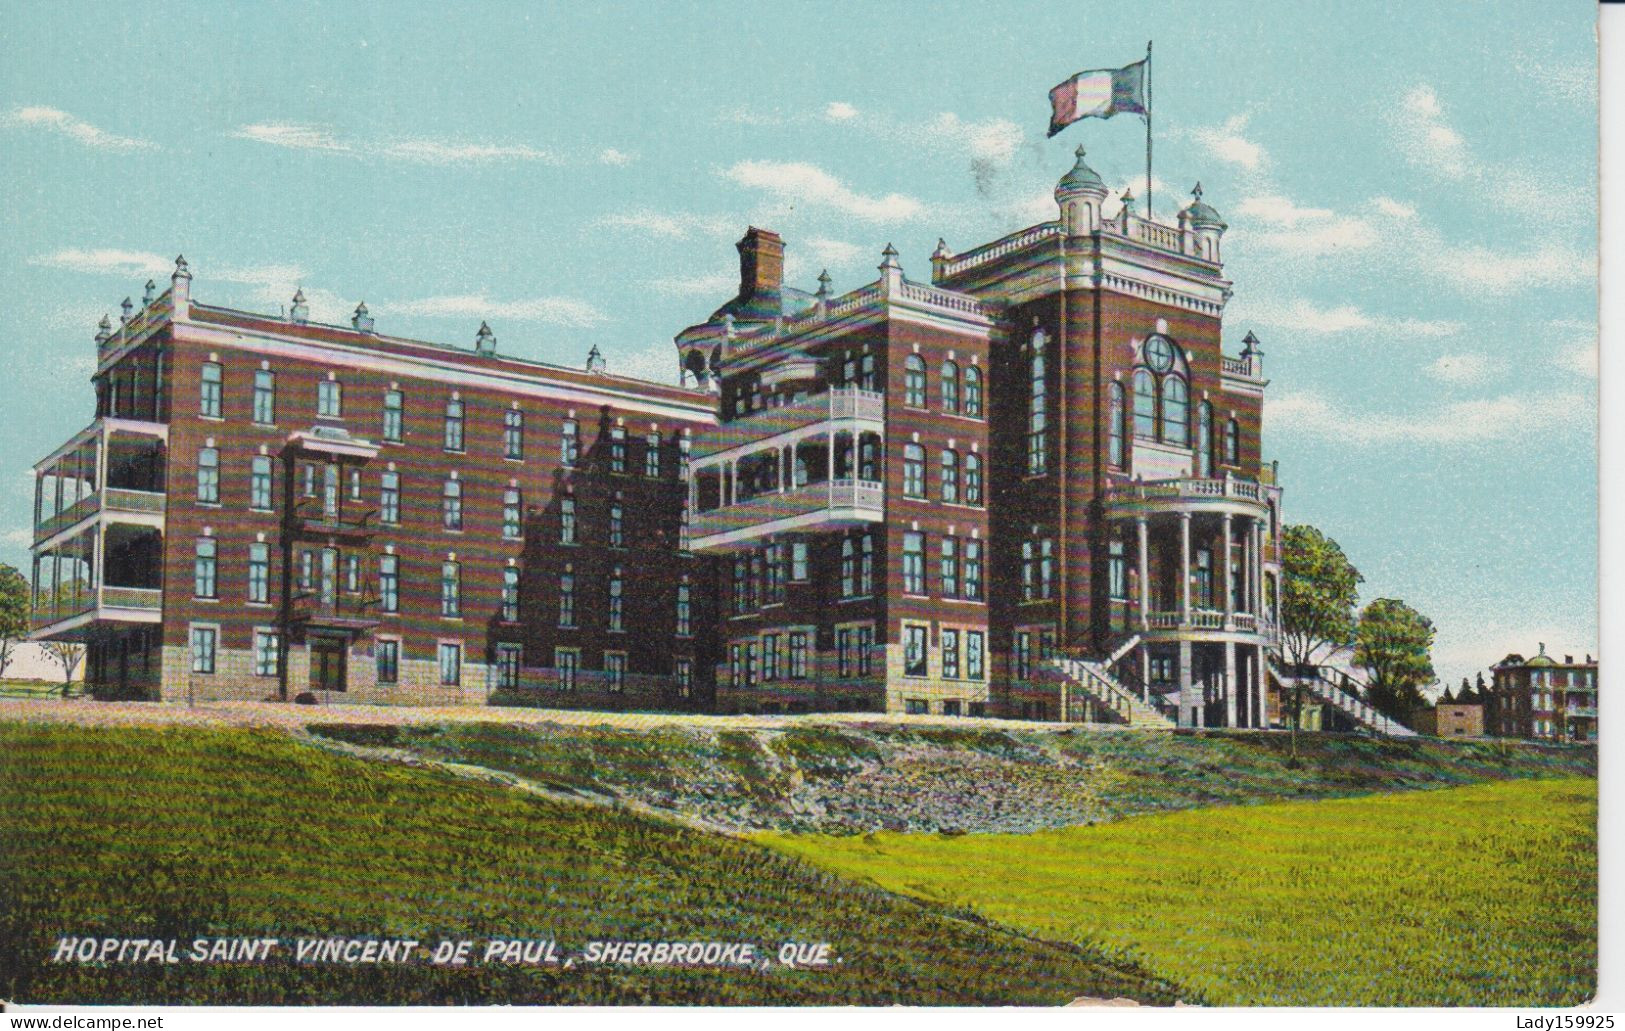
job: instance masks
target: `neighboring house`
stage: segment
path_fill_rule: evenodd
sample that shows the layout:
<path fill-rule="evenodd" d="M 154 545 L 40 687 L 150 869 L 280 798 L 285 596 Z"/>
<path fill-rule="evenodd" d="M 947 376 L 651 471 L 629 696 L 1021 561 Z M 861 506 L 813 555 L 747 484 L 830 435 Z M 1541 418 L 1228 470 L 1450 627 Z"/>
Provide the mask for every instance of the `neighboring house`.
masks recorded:
<path fill-rule="evenodd" d="M 1416 715 L 1414 728 L 1418 733 L 1440 737 L 1479 737 L 1485 735 L 1484 707 L 1481 699 L 1464 684 L 1463 690 L 1454 696 L 1448 688 L 1433 706 L 1419 710 Z"/>
<path fill-rule="evenodd" d="M 1567 741 L 1596 741 L 1598 732 L 1598 661 L 1588 654 L 1577 663 L 1572 655 L 1564 655 L 1562 661 L 1547 655 L 1543 642 L 1536 656 L 1528 659 L 1514 652 L 1492 667 L 1492 677 L 1485 705 L 1486 731 L 1495 736 Z"/>

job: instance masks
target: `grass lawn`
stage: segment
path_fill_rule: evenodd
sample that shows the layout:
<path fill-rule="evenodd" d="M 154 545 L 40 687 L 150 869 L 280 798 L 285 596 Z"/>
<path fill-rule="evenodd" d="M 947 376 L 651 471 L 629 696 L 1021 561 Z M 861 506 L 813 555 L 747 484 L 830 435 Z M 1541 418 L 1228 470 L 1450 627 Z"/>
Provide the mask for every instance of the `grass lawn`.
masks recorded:
<path fill-rule="evenodd" d="M 840 878 L 756 843 L 683 829 L 612 808 L 563 804 L 434 771 L 336 755 L 271 729 L 110 727 L 10 723 L 0 733 L 0 997 L 31 1003 L 443 1003 L 1060 1004 L 1082 994 L 1166 1002 L 1192 994 L 1088 947 L 1038 941 Z M 783 942 L 830 942 L 843 963 L 826 969 L 498 968 L 254 965 L 99 966 L 46 963 L 58 935 L 179 938 L 206 936 L 400 936 L 433 942 L 443 938 L 556 937 L 567 955 L 591 940 L 752 942 L 771 955 Z"/>
<path fill-rule="evenodd" d="M 21 680 L 0 678 L 0 697 L 32 699 L 62 696 L 63 685 L 61 681 Z M 83 685 L 77 682 L 71 687 L 74 693 L 82 693 Z"/>
<path fill-rule="evenodd" d="M 883 833 L 855 836 L 761 834 L 756 839 L 846 876 L 962 910 L 1049 940 L 1100 944 L 1225 1004 L 1558 1006 L 1578 1004 L 1593 995 L 1596 977 L 1596 781 L 1573 778 L 1510 782 L 1350 799 L 1187 811 L 1023 835 L 940 835 Z"/>

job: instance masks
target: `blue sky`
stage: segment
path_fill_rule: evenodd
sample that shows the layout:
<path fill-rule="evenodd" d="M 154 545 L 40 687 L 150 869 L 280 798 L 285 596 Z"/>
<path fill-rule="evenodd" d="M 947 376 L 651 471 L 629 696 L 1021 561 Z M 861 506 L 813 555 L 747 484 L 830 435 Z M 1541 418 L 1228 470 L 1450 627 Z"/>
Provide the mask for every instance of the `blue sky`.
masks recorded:
<path fill-rule="evenodd" d="M 872 279 L 884 244 L 894 242 L 911 277 L 925 280 L 937 236 L 961 250 L 1055 214 L 1048 194 L 1082 141 L 1107 182 L 1143 193 L 1143 129 L 1138 119 L 1088 120 L 1047 141 L 1047 89 L 1077 70 L 1132 62 L 1155 39 L 1156 207 L 1169 218 L 1197 179 L 1231 226 L 1224 253 L 1237 292 L 1225 323 L 1229 351 L 1252 329 L 1267 351 L 1266 455 L 1281 460 L 1289 520 L 1313 522 L 1340 541 L 1366 577 L 1365 597 L 1404 597 L 1439 624 L 1436 665 L 1451 683 L 1511 650 L 1596 651 L 1595 5 L 1579 0 L 1485 4 L 1248 3 L 547 5 L 342 4 L 62 4 L 34 6 L 0 35 L 0 265 L 8 281 L 14 360 L 3 391 L 8 434 L 0 474 L 0 560 L 26 565 L 31 462 L 90 420 L 94 322 L 185 252 L 198 299 L 274 312 L 302 285 L 319 320 L 340 321 L 364 298 L 382 330 L 465 344 L 488 318 L 504 351 L 577 365 L 596 343 L 615 370 L 671 380 L 677 366 L 670 338 L 732 293 L 735 240 L 750 222 L 785 234 L 790 276 L 805 287 L 827 266 L 839 291 Z"/>

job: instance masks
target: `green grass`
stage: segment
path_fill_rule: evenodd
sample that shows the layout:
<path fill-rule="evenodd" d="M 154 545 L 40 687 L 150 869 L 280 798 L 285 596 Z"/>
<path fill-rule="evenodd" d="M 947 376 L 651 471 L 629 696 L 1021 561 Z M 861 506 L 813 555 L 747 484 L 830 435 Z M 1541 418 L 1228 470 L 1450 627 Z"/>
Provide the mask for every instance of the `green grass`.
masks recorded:
<path fill-rule="evenodd" d="M 1514 782 L 1354 799 L 1190 811 L 1026 835 L 877 834 L 841 837 L 762 834 L 757 839 L 840 874 L 979 915 L 1047 940 L 1095 943 L 1130 957 L 1222 1004 L 1567 1006 L 1591 997 L 1596 981 L 1596 782 L 1587 778 Z"/>
<path fill-rule="evenodd" d="M 63 686 L 62 681 L 4 679 L 0 679 L 0 698 L 26 698 L 33 699 L 62 696 Z M 83 684 L 76 681 L 71 687 L 71 692 L 76 695 L 83 693 Z"/>
<path fill-rule="evenodd" d="M 1081 946 L 1043 942 L 837 877 L 755 843 L 685 829 L 609 807 L 567 804 L 443 773 L 333 754 L 271 729 L 94 727 L 12 724 L 0 731 L 0 997 L 33 1003 L 378 1003 L 1058 1004 L 1080 995 L 1132 997 L 1155 1003 L 1195 997 L 1123 960 Z M 824 970 L 553 969 L 303 966 L 86 966 L 45 962 L 58 935 L 144 937 L 354 935 L 420 938 L 557 937 L 568 954 L 591 940 L 747 941 L 772 950 L 785 941 L 830 941 L 843 964 Z"/>

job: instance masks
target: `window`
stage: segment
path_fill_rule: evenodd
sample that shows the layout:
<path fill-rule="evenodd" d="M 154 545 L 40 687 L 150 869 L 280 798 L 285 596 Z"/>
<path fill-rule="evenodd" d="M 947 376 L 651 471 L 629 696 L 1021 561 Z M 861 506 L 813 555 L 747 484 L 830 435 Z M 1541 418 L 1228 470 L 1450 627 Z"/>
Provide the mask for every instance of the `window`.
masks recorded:
<path fill-rule="evenodd" d="M 795 541 L 790 544 L 791 565 L 790 579 L 795 582 L 804 582 L 809 579 L 808 544 L 804 541 Z"/>
<path fill-rule="evenodd" d="M 963 387 L 963 414 L 968 417 L 978 418 L 982 417 L 982 377 L 981 370 L 975 365 L 970 365 L 964 370 Z"/>
<path fill-rule="evenodd" d="M 375 644 L 375 653 L 377 673 L 377 681 L 382 684 L 393 684 L 398 682 L 399 674 L 399 641 L 392 639 L 378 639 Z"/>
<path fill-rule="evenodd" d="M 1054 572 L 1053 549 L 1052 539 L 1045 538 L 1039 542 L 1039 589 L 1041 598 L 1048 599 L 1053 596 L 1053 576 Z"/>
<path fill-rule="evenodd" d="M 1196 476 L 1203 478 L 1213 475 L 1214 467 L 1213 454 L 1212 405 L 1205 401 L 1198 405 L 1196 424 L 1195 455 Z"/>
<path fill-rule="evenodd" d="M 218 630 L 214 627 L 192 626 L 190 630 L 191 670 L 195 673 L 214 674 L 216 667 L 216 649 Z"/>
<path fill-rule="evenodd" d="M 503 501 L 503 536 L 507 539 L 519 539 L 522 535 L 522 494 L 520 489 L 516 487 L 509 487 L 504 490 Z"/>
<path fill-rule="evenodd" d="M 1030 679 L 1032 672 L 1032 635 L 1030 631 L 1020 630 L 1014 635 L 1013 660 L 1013 674 L 1016 679 L 1021 680 Z"/>
<path fill-rule="evenodd" d="M 786 600 L 785 583 L 785 550 L 782 544 L 774 543 L 765 548 L 764 565 L 766 580 L 764 595 L 764 602 L 768 604 L 781 604 Z"/>
<path fill-rule="evenodd" d="M 1126 457 L 1126 443 L 1124 438 L 1125 394 L 1122 384 L 1114 381 L 1108 386 L 1108 451 L 1107 460 L 1109 465 L 1120 468 L 1124 466 Z"/>
<path fill-rule="evenodd" d="M 464 452 L 464 403 L 460 400 L 454 399 L 447 402 L 444 419 L 444 437 L 443 442 L 444 450 L 454 452 Z"/>
<path fill-rule="evenodd" d="M 441 593 L 441 604 L 442 616 L 446 618 L 460 618 L 460 562 L 449 560 L 442 564 Z"/>
<path fill-rule="evenodd" d="M 959 459 L 958 452 L 952 449 L 946 449 L 941 453 L 940 468 L 940 500 L 945 503 L 959 503 Z"/>
<path fill-rule="evenodd" d="M 690 472 L 691 450 L 691 438 L 685 435 L 678 438 L 679 458 L 679 477 L 684 480 L 688 479 Z"/>
<path fill-rule="evenodd" d="M 318 393 L 317 418 L 342 419 L 342 388 L 340 383 L 334 379 L 327 379 L 318 382 Z"/>
<path fill-rule="evenodd" d="M 941 676 L 946 679 L 959 679 L 960 671 L 959 663 L 960 653 L 960 633 L 957 629 L 943 628 L 940 633 Z"/>
<path fill-rule="evenodd" d="M 661 459 L 662 437 L 661 432 L 653 431 L 646 436 L 645 453 L 645 476 L 652 478 L 659 478 L 661 471 Z"/>
<path fill-rule="evenodd" d="M 1109 597 L 1115 600 L 1123 600 L 1128 597 L 1126 548 L 1125 542 L 1120 539 L 1112 539 L 1108 545 L 1108 589 Z"/>
<path fill-rule="evenodd" d="M 252 402 L 252 418 L 255 423 L 265 425 L 275 424 L 275 400 L 274 373 L 268 370 L 262 369 L 255 371 Z"/>
<path fill-rule="evenodd" d="M 925 362 L 919 354 L 910 354 L 905 360 L 904 370 L 905 376 L 905 391 L 904 402 L 907 407 L 926 408 L 926 379 Z"/>
<path fill-rule="evenodd" d="M 247 602 L 263 604 L 269 602 L 269 545 L 262 542 L 249 544 L 248 583 Z"/>
<path fill-rule="evenodd" d="M 921 625 L 905 624 L 903 628 L 904 644 L 904 666 L 903 675 L 911 677 L 923 677 L 927 675 L 927 657 L 926 650 L 927 628 Z"/>
<path fill-rule="evenodd" d="M 561 464 L 567 467 L 571 467 L 575 465 L 579 457 L 579 427 L 576 419 L 566 419 L 562 424 L 560 443 L 560 452 Z"/>
<path fill-rule="evenodd" d="M 960 376 L 958 364 L 950 360 L 944 362 L 941 372 L 941 386 L 942 409 L 945 413 L 958 414 L 960 410 Z"/>
<path fill-rule="evenodd" d="M 502 689 L 512 690 L 519 686 L 519 676 L 522 659 L 522 646 L 515 643 L 500 643 L 496 646 L 497 686 Z"/>
<path fill-rule="evenodd" d="M 1045 347 L 1046 341 L 1043 332 L 1035 332 L 1032 341 L 1032 353 L 1029 372 L 1030 383 L 1029 420 L 1027 443 L 1028 473 L 1032 475 L 1043 475 L 1047 469 L 1047 392 Z"/>
<path fill-rule="evenodd" d="M 1136 437 L 1147 439 L 1156 439 L 1156 410 L 1157 404 L 1155 380 L 1149 371 L 1144 369 L 1136 369 L 1133 380 L 1135 398 L 1134 413 L 1134 432 Z"/>
<path fill-rule="evenodd" d="M 866 351 L 861 357 L 861 373 L 859 379 L 859 386 L 863 389 L 869 391 L 875 391 L 879 389 L 875 355 Z"/>
<path fill-rule="evenodd" d="M 384 396 L 382 416 L 382 437 L 384 441 L 399 443 L 403 438 L 403 415 L 404 399 L 401 391 L 392 389 L 386 392 Z"/>
<path fill-rule="evenodd" d="M 254 631 L 253 653 L 254 675 L 264 677 L 276 676 L 278 672 L 278 659 L 279 645 L 277 631 L 257 627 Z"/>
<path fill-rule="evenodd" d="M 982 598 L 983 565 L 982 560 L 982 541 L 975 539 L 965 541 L 964 560 L 964 599 L 978 601 Z"/>
<path fill-rule="evenodd" d="M 398 612 L 399 607 L 399 574 L 398 557 L 392 554 L 385 554 L 379 557 L 379 604 L 381 611 L 388 613 Z"/>
<path fill-rule="evenodd" d="M 263 455 L 255 455 L 251 462 L 250 507 L 256 510 L 270 510 L 272 506 L 272 463 L 270 457 Z"/>
<path fill-rule="evenodd" d="M 842 543 L 841 574 L 841 594 L 843 598 L 850 598 L 857 595 L 857 543 L 853 537 L 845 537 Z"/>
<path fill-rule="evenodd" d="M 679 697 L 688 699 L 692 694 L 693 678 L 692 660 L 686 659 L 679 659 L 674 662 L 674 679 Z"/>
<path fill-rule="evenodd" d="M 624 691 L 625 687 L 626 661 L 627 657 L 624 652 L 605 652 L 604 657 L 605 687 L 611 693 L 620 693 Z"/>
<path fill-rule="evenodd" d="M 443 502 L 443 528 L 449 531 L 461 531 L 463 526 L 462 487 L 460 481 L 453 479 L 449 479 L 444 482 L 442 494 Z"/>
<path fill-rule="evenodd" d="M 676 635 L 684 637 L 691 636 L 692 630 L 692 593 L 690 584 L 685 582 L 678 585 L 676 603 Z"/>
<path fill-rule="evenodd" d="M 298 584 L 300 590 L 306 592 L 313 591 L 315 583 L 315 577 L 314 552 L 307 549 L 300 552 Z"/>
<path fill-rule="evenodd" d="M 558 689 L 566 691 L 574 691 L 577 685 L 577 677 L 579 669 L 579 649 L 573 648 L 555 648 L 554 659 Z"/>
<path fill-rule="evenodd" d="M 506 566 L 503 571 L 503 583 L 501 599 L 501 617 L 503 621 L 512 623 L 519 620 L 520 593 L 519 588 L 520 581 L 519 568 L 512 566 Z"/>
<path fill-rule="evenodd" d="M 1053 545 L 1051 539 L 1046 538 L 1041 540 L 1030 540 L 1022 544 L 1022 595 L 1024 601 L 1044 600 L 1052 597 L 1053 587 Z"/>
<path fill-rule="evenodd" d="M 222 401 L 223 375 L 221 365 L 215 362 L 204 362 L 201 369 L 199 406 L 200 416 L 217 419 L 222 417 Z"/>
<path fill-rule="evenodd" d="M 779 660 L 780 656 L 779 635 L 774 632 L 763 636 L 761 643 L 762 668 L 761 675 L 763 681 L 773 681 L 779 679 Z"/>
<path fill-rule="evenodd" d="M 972 680 L 985 680 L 985 662 L 984 657 L 985 639 L 983 631 L 972 630 L 966 633 L 966 678 Z"/>
<path fill-rule="evenodd" d="M 198 450 L 196 474 L 197 482 L 197 499 L 200 504 L 219 504 L 219 451 L 212 447 L 205 447 Z"/>
<path fill-rule="evenodd" d="M 565 497 L 560 499 L 560 520 L 559 539 L 561 544 L 576 544 L 576 503 L 574 497 Z"/>
<path fill-rule="evenodd" d="M 441 642 L 438 647 L 439 678 L 441 686 L 461 686 L 461 669 L 462 649 L 459 643 Z"/>
<path fill-rule="evenodd" d="M 917 532 L 906 532 L 903 539 L 902 570 L 903 591 L 908 594 L 923 595 L 925 591 L 924 549 L 924 534 Z"/>
<path fill-rule="evenodd" d="M 956 536 L 944 536 L 940 543 L 940 592 L 943 598 L 958 598 L 960 585 L 959 568 L 959 542 Z"/>
<path fill-rule="evenodd" d="M 969 453 L 964 456 L 963 500 L 965 504 L 979 506 L 983 503 L 981 464 L 979 455 L 975 453 Z"/>
<path fill-rule="evenodd" d="M 623 630 L 624 599 L 623 594 L 623 581 L 620 567 L 616 567 L 613 572 L 608 584 L 608 629 L 614 633 Z"/>
<path fill-rule="evenodd" d="M 614 473 L 626 473 L 626 435 L 623 427 L 616 426 L 610 428 L 610 470 Z"/>
<path fill-rule="evenodd" d="M 1190 441 L 1188 385 L 1184 375 L 1186 367 L 1184 355 L 1173 342 L 1158 334 L 1147 339 L 1142 348 L 1143 365 L 1137 367 L 1134 372 L 1135 414 L 1134 432 L 1136 437 L 1157 440 L 1183 447 Z"/>
<path fill-rule="evenodd" d="M 211 537 L 198 538 L 195 544 L 194 569 L 194 596 L 198 598 L 212 599 L 217 597 L 217 541 Z"/>
<path fill-rule="evenodd" d="M 789 659 L 788 676 L 792 679 L 805 679 L 808 675 L 808 635 L 806 631 L 793 631 L 788 636 Z"/>
<path fill-rule="evenodd" d="M 1213 551 L 1206 547 L 1200 547 L 1195 550 L 1195 603 L 1202 608 L 1212 608 L 1214 583 L 1213 568 Z"/>
<path fill-rule="evenodd" d="M 1162 418 L 1163 428 L 1162 439 L 1168 443 L 1181 446 L 1188 445 L 1188 426 L 1189 410 L 1187 387 L 1184 379 L 1177 375 L 1171 374 L 1162 381 Z"/>
<path fill-rule="evenodd" d="M 870 596 L 873 591 L 874 550 L 873 535 L 865 532 L 860 539 L 859 585 L 859 593 L 863 596 Z"/>
<path fill-rule="evenodd" d="M 504 414 L 504 458 L 511 460 L 524 460 L 524 417 L 521 411 L 509 408 Z"/>
<path fill-rule="evenodd" d="M 624 527 L 623 508 L 621 502 L 613 501 L 609 508 L 608 542 L 610 547 L 619 548 L 624 546 Z"/>
<path fill-rule="evenodd" d="M 301 464 L 302 474 L 302 496 L 307 497 L 314 497 L 316 493 L 316 464 L 307 462 Z"/>
<path fill-rule="evenodd" d="M 379 517 L 382 524 L 394 525 L 400 523 L 400 474 L 394 471 L 387 471 L 381 474 L 380 487 L 380 505 Z"/>
<path fill-rule="evenodd" d="M 1233 465 L 1239 464 L 1240 458 L 1240 432 L 1238 423 L 1234 418 L 1227 421 L 1225 431 L 1224 454 L 1224 460 L 1226 464 Z"/>
<path fill-rule="evenodd" d="M 926 498 L 925 477 L 925 452 L 921 445 L 911 442 L 904 447 L 904 475 L 903 492 L 905 497 L 922 499 Z"/>
<path fill-rule="evenodd" d="M 924 699 L 909 698 L 905 700 L 905 713 L 911 715 L 925 715 L 929 714 L 929 702 Z"/>
<path fill-rule="evenodd" d="M 559 610 L 558 625 L 563 628 L 575 628 L 575 578 L 572 572 L 566 571 L 560 575 L 559 586 Z"/>

